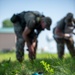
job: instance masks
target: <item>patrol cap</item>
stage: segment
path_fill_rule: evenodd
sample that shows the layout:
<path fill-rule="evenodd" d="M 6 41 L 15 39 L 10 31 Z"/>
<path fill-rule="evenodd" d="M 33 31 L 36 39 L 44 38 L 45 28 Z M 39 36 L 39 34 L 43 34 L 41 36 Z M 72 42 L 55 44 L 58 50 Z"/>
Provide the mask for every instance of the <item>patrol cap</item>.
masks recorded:
<path fill-rule="evenodd" d="M 45 17 L 46 25 L 47 23 L 46 29 L 49 30 L 50 30 L 50 27 L 52 23 L 52 19 L 49 17 Z"/>
<path fill-rule="evenodd" d="M 67 13 L 66 18 L 66 19 L 69 23 L 73 18 L 73 14 L 71 13 Z"/>

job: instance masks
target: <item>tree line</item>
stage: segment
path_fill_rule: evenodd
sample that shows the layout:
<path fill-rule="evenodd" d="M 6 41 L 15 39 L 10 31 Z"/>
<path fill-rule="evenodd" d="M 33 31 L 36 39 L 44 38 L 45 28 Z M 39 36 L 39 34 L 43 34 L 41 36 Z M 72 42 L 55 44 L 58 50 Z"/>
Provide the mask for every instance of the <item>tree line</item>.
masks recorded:
<path fill-rule="evenodd" d="M 9 20 L 11 19 L 5 19 L 4 21 L 3 19 L 2 26 L 4 28 L 8 28 L 13 27 L 13 23 Z"/>

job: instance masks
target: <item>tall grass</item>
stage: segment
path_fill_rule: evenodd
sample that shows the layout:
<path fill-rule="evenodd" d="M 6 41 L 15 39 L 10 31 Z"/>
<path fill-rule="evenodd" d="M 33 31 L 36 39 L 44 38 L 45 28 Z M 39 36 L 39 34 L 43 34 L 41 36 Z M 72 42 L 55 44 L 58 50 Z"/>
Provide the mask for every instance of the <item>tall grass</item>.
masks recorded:
<path fill-rule="evenodd" d="M 57 54 L 48 54 L 50 53 L 37 54 L 37 59 L 33 61 L 30 61 L 28 58 L 27 54 L 25 54 L 25 60 L 21 63 L 20 63 L 16 60 L 15 53 L 9 53 L 5 54 L 1 53 L 0 56 L 0 75 L 31 75 L 35 72 L 43 72 L 44 75 L 75 75 L 75 59 L 72 59 L 69 54 L 65 54 L 65 55 L 64 59 L 61 60 L 57 58 Z"/>

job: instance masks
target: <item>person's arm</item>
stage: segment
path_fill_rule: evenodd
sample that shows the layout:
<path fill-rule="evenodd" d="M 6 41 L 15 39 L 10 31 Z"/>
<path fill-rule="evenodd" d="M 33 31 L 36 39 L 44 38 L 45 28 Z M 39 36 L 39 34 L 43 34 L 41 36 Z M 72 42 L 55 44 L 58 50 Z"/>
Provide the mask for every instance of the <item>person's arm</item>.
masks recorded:
<path fill-rule="evenodd" d="M 55 29 L 55 34 L 56 34 L 62 38 L 66 38 L 70 37 L 70 35 L 66 33 L 62 33 L 62 31 L 58 28 Z"/>
<path fill-rule="evenodd" d="M 24 30 L 23 35 L 23 37 L 25 41 L 27 44 L 29 50 L 32 51 L 34 50 L 34 41 L 37 39 L 36 36 L 33 40 L 32 38 L 32 43 L 31 42 L 30 38 L 31 40 L 30 36 L 29 38 L 28 35 L 31 31 L 27 26 Z"/>
<path fill-rule="evenodd" d="M 28 46 L 30 45 L 30 41 L 28 35 L 31 31 L 28 27 L 25 27 L 23 34 L 23 39 L 24 37 L 25 42 L 27 42 Z"/>
<path fill-rule="evenodd" d="M 56 28 L 55 30 L 55 34 L 63 38 L 64 36 L 64 35 L 59 28 Z"/>

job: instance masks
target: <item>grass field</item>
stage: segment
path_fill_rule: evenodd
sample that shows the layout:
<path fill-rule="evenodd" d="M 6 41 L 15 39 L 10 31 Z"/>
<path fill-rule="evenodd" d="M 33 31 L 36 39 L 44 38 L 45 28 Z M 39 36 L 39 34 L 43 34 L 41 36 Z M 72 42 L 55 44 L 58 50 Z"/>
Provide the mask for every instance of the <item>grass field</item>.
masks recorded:
<path fill-rule="evenodd" d="M 51 54 L 47 53 L 37 54 L 37 59 L 33 61 L 33 62 L 29 60 L 27 54 L 25 54 L 25 60 L 21 63 L 18 62 L 15 57 L 15 53 L 4 53 L 6 54 L 0 53 L 0 75 L 31 75 L 35 72 L 41 72 L 39 71 L 43 72 L 43 75 L 75 75 L 75 59 L 72 59 L 69 54 L 65 54 L 65 56 L 63 60 L 61 60 L 57 58 L 57 54 Z"/>

